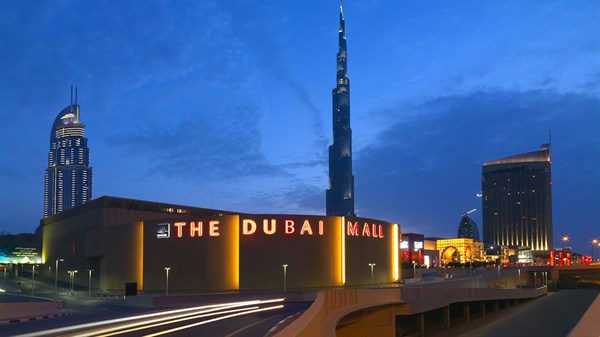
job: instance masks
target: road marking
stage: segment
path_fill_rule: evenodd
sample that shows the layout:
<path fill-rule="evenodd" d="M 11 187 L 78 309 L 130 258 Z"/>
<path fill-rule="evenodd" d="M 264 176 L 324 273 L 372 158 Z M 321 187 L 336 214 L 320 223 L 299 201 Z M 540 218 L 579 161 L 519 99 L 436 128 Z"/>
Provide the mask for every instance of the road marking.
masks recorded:
<path fill-rule="evenodd" d="M 283 316 L 285 315 L 277 315 L 277 316 L 269 318 L 264 319 L 260 321 L 258 321 L 245 327 L 243 327 L 223 337 L 231 337 L 251 327 L 264 322 L 272 319 L 278 317 Z"/>

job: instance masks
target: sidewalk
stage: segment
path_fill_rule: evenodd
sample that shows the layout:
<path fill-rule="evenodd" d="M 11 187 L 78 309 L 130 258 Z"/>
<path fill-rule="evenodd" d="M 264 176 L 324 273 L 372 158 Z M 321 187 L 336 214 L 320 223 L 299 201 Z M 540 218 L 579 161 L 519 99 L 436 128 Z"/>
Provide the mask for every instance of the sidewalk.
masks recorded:
<path fill-rule="evenodd" d="M 580 320 L 577 324 L 569 333 L 567 337 L 600 337 L 600 294 L 598 294 L 596 298 L 584 314 Z"/>

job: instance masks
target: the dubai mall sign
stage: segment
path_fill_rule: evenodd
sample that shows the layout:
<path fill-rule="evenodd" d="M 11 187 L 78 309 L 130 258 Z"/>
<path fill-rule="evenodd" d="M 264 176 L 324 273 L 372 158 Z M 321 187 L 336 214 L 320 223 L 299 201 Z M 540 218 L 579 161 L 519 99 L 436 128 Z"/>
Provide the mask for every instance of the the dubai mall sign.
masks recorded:
<path fill-rule="evenodd" d="M 273 235 L 277 233 L 282 233 L 286 235 L 317 236 L 321 236 L 325 235 L 328 228 L 325 224 L 327 220 L 313 218 L 295 219 L 279 216 L 276 218 L 264 218 L 262 221 L 248 218 L 240 218 L 240 234 L 246 236 L 255 235 L 259 233 L 267 235 Z M 216 237 L 220 236 L 219 230 L 221 225 L 220 220 L 200 220 L 196 221 L 182 221 L 156 224 L 156 238 L 161 239 L 191 237 Z M 345 224 L 345 234 L 348 236 L 356 236 L 369 237 L 383 239 L 384 235 L 383 225 L 365 221 L 352 221 L 348 220 Z"/>

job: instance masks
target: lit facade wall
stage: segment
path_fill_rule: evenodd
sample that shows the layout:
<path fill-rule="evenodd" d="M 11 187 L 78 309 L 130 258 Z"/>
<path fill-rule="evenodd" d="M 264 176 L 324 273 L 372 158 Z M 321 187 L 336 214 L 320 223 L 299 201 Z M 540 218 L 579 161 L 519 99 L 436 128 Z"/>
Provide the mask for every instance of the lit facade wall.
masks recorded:
<path fill-rule="evenodd" d="M 436 241 L 437 249 L 439 253 L 440 262 L 445 264 L 453 262 L 458 263 L 466 263 L 472 261 L 482 261 L 484 256 L 483 247 L 481 243 L 476 242 L 472 239 L 462 238 L 453 238 L 449 239 L 440 239 Z"/>
<path fill-rule="evenodd" d="M 345 285 L 363 285 L 370 284 L 371 280 L 371 268 L 370 264 L 374 264 L 373 269 L 373 282 L 377 284 L 380 283 L 391 283 L 397 281 L 400 276 L 400 272 L 398 256 L 399 252 L 398 247 L 401 234 L 399 225 L 389 223 L 378 220 L 362 218 L 348 217 L 344 217 L 345 228 L 345 255 L 344 259 L 345 267 Z M 395 226 L 398 230 L 393 230 Z"/>
<path fill-rule="evenodd" d="M 365 285 L 371 283 L 371 270 L 369 264 L 373 263 L 373 283 L 392 283 L 399 279 L 399 248 L 400 226 L 373 219 L 333 216 L 254 214 L 243 214 L 107 197 L 103 197 L 78 208 L 43 220 L 44 253 L 48 267 L 53 267 L 55 259 L 62 258 L 60 271 L 77 270 L 76 283 L 88 282 L 84 270 L 94 269 L 94 285 L 102 290 L 122 291 L 127 283 L 137 282 L 138 291 L 164 291 L 166 279 L 165 268 L 169 268 L 169 289 L 173 291 L 208 291 L 282 289 L 284 285 L 284 264 L 287 288 L 292 289 L 336 287 L 347 285 Z"/>

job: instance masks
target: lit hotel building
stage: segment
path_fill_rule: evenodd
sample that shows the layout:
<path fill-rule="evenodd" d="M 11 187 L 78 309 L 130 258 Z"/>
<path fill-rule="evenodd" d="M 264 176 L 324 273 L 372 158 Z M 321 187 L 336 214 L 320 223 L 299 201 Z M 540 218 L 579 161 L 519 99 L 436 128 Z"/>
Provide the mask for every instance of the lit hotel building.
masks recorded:
<path fill-rule="evenodd" d="M 482 170 L 482 181 L 483 231 L 483 240 L 486 246 L 508 246 L 529 247 L 534 251 L 544 251 L 553 249 L 552 232 L 551 162 L 550 146 L 546 143 L 537 151 L 512 156 L 491 161 L 484 163 Z"/>
<path fill-rule="evenodd" d="M 332 90 L 333 116 L 333 143 L 329 148 L 329 186 L 326 192 L 326 215 L 351 216 L 355 216 L 354 205 L 354 177 L 352 173 L 352 131 L 350 127 L 350 82 L 347 76 L 347 50 L 345 32 L 345 23 L 341 4 L 340 3 L 339 49 L 337 55 L 336 87 Z"/>
<path fill-rule="evenodd" d="M 75 94 L 75 101 L 73 101 L 73 92 L 71 87 L 71 104 L 62 110 L 55 119 L 50 134 L 50 151 L 48 155 L 48 167 L 45 172 L 44 205 L 44 218 L 83 204 L 92 199 L 92 170 L 89 159 L 89 150 L 87 146 L 87 140 L 84 136 L 85 125 L 80 123 L 80 107 L 77 103 L 77 90 Z"/>

